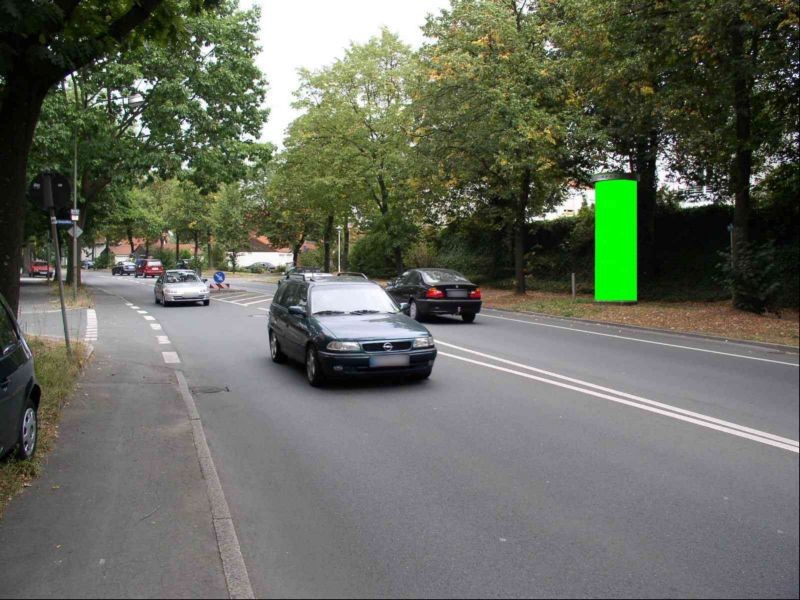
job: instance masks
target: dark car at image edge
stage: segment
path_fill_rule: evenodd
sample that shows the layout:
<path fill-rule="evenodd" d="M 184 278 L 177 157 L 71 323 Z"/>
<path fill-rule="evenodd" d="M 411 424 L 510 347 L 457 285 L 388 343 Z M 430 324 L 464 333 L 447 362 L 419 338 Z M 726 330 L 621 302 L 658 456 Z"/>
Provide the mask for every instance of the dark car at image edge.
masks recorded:
<path fill-rule="evenodd" d="M 38 436 L 38 412 L 41 395 L 41 390 L 34 373 L 34 360 L 33 355 L 9 307 L 0 294 L 0 458 L 16 448 L 16 456 L 21 459 L 31 459 L 36 451 Z"/>
<path fill-rule="evenodd" d="M 405 305 L 398 306 L 378 284 L 359 278 L 338 278 L 330 277 L 318 281 L 297 279 L 288 280 L 279 289 L 271 305 L 268 324 L 268 342 L 272 361 L 280 363 L 289 358 L 305 364 L 306 377 L 312 386 L 319 386 L 329 379 L 377 376 L 401 376 L 411 379 L 424 379 L 430 376 L 437 353 L 432 336 L 426 328 L 404 314 Z"/>

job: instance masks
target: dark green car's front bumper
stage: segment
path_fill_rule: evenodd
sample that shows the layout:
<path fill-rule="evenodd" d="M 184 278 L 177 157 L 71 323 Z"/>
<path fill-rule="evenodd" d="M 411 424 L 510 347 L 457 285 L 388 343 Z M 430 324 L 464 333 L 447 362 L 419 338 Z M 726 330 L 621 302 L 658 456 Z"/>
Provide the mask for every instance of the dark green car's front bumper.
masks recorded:
<path fill-rule="evenodd" d="M 318 360 L 326 376 L 332 378 L 357 376 L 418 375 L 429 373 L 433 366 L 437 354 L 436 347 L 392 353 L 342 352 L 318 351 Z M 384 367 L 372 365 L 371 359 L 380 356 L 408 356 L 408 366 L 392 366 Z"/>

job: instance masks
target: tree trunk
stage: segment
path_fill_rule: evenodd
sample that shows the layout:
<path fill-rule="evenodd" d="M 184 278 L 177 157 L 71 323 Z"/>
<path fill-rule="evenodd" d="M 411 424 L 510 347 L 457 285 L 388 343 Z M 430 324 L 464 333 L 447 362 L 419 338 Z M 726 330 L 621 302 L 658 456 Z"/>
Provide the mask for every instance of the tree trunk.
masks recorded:
<path fill-rule="evenodd" d="M 206 267 L 207 265 L 210 269 L 212 266 L 211 262 L 212 256 L 211 233 L 210 228 L 207 231 L 207 253 L 205 261 Z"/>
<path fill-rule="evenodd" d="M 350 240 L 350 232 L 348 220 L 349 219 L 345 218 L 343 235 L 344 239 L 342 255 L 342 261 L 343 271 L 349 271 L 349 262 Z"/>
<path fill-rule="evenodd" d="M 330 213 L 326 219 L 325 227 L 323 235 L 324 263 L 323 271 L 327 272 L 331 272 L 331 239 L 334 229 L 334 216 Z"/>
<path fill-rule="evenodd" d="M 28 156 L 42 103 L 49 87 L 35 85 L 28 81 L 25 74 L 18 76 L 12 71 L 3 83 L 4 91 L 0 108 L 0 187 L 0 281 L 0 292 L 16 314 L 19 304 L 19 279 L 27 202 L 26 201 Z"/>
<path fill-rule="evenodd" d="M 201 276 L 202 273 L 198 266 L 198 261 L 199 239 L 199 235 L 198 231 L 194 231 L 194 258 L 195 268 Z"/>
<path fill-rule="evenodd" d="M 180 239 L 179 234 L 176 229 L 175 237 L 176 241 L 176 255 L 175 253 L 176 259 L 176 263 L 180 258 Z"/>
<path fill-rule="evenodd" d="M 751 98 L 752 80 L 745 71 L 744 60 L 744 39 L 742 33 L 743 23 L 737 17 L 731 28 L 731 59 L 735 66 L 733 82 L 734 88 L 734 106 L 736 134 L 736 149 L 733 167 L 733 180 L 735 200 L 734 206 L 732 262 L 734 273 L 740 270 L 740 256 L 749 243 L 749 225 L 751 208 L 750 183 L 752 172 L 751 128 L 752 116 Z M 741 299 L 740 292 L 734 285 L 733 294 L 733 305 L 739 307 Z"/>
<path fill-rule="evenodd" d="M 531 175 L 530 170 L 526 168 L 523 173 L 521 184 L 515 208 L 513 249 L 514 259 L 514 266 L 516 285 L 515 292 L 518 294 L 525 294 L 526 290 L 525 271 L 525 249 L 527 233 L 527 223 L 526 219 L 528 202 L 530 193 Z"/>
<path fill-rule="evenodd" d="M 293 264 L 295 267 L 299 266 L 299 255 L 303 245 L 305 241 L 305 237 L 304 234 L 292 248 L 293 252 Z"/>
<path fill-rule="evenodd" d="M 126 234 L 131 250 L 131 255 L 136 256 L 135 253 L 135 248 L 133 236 L 131 227 L 127 227 L 126 230 Z"/>
<path fill-rule="evenodd" d="M 149 257 L 150 256 L 150 252 L 149 247 L 150 247 L 150 243 L 148 239 L 146 239 L 145 242 L 145 257 Z"/>
<path fill-rule="evenodd" d="M 657 273 L 657 267 L 655 253 L 655 219 L 657 188 L 657 182 L 656 161 L 658 152 L 659 136 L 657 131 L 651 130 L 648 135 L 637 138 L 635 145 L 634 167 L 639 179 L 637 186 L 637 226 L 638 232 L 637 243 L 638 277 L 640 284 L 649 280 Z"/>

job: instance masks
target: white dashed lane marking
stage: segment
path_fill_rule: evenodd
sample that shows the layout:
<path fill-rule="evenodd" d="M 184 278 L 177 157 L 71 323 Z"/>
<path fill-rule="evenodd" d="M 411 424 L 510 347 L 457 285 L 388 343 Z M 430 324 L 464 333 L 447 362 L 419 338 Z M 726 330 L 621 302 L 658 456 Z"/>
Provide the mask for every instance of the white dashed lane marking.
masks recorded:
<path fill-rule="evenodd" d="M 156 323 L 151 323 L 150 325 L 153 330 L 162 330 L 162 326 L 160 324 Z"/>
<path fill-rule="evenodd" d="M 175 364 L 181 362 L 178 356 L 177 352 L 162 352 L 162 356 L 165 363 L 170 364 Z"/>
<path fill-rule="evenodd" d="M 158 339 L 158 343 L 162 345 L 171 343 L 168 337 L 169 336 L 159 335 L 155 337 Z"/>
<path fill-rule="evenodd" d="M 147 315 L 143 317 L 145 318 L 143 319 L 150 321 L 155 321 L 155 317 L 148 315 Z"/>
<path fill-rule="evenodd" d="M 147 314 L 147 311 L 143 310 L 138 310 L 137 312 L 140 314 Z"/>
<path fill-rule="evenodd" d="M 98 324 L 96 312 L 94 309 L 87 309 L 86 321 L 86 329 L 84 337 L 84 341 L 98 341 Z"/>

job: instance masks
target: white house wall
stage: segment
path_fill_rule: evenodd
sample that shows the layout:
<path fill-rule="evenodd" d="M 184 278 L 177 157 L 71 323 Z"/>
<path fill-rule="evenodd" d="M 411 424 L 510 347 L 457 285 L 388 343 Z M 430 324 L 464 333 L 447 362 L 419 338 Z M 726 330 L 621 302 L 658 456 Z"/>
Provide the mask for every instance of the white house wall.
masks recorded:
<path fill-rule="evenodd" d="M 237 268 L 241 268 L 248 267 L 258 262 L 267 262 L 278 266 L 292 264 L 293 260 L 292 253 L 268 252 L 243 252 L 237 254 Z"/>

